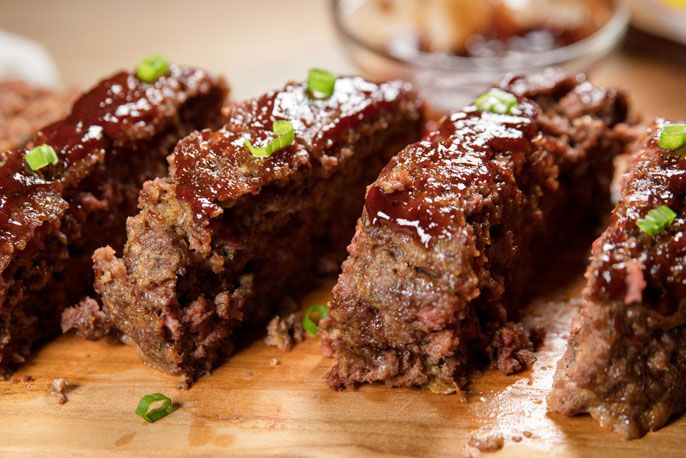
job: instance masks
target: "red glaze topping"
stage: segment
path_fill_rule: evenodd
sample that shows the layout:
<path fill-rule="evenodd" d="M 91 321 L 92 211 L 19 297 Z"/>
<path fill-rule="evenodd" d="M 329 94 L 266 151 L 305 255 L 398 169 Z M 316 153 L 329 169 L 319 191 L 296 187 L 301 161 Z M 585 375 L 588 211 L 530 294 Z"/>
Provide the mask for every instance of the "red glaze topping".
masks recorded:
<path fill-rule="evenodd" d="M 141 82 L 133 73 L 121 72 L 101 82 L 75 102 L 69 116 L 42 129 L 26 147 L 6 152 L 0 158 L 0 272 L 7 266 L 15 249 L 22 250 L 43 223 L 58 227 L 61 218 L 68 205 L 62 198 L 63 188 L 76 185 L 80 178 L 69 172 L 71 167 L 83 160 L 88 161 L 97 160 L 97 155 L 112 148 L 125 148 L 131 153 L 156 135 L 169 124 L 177 122 L 179 106 L 190 97 L 204 94 L 217 89 L 225 90 L 225 84 L 200 70 L 189 67 L 171 65 L 169 73 L 153 83 Z M 51 145 L 56 151 L 59 163 L 33 172 L 25 165 L 24 155 L 31 147 L 45 143 Z"/>
<path fill-rule="evenodd" d="M 500 174 L 500 169 L 492 161 L 496 153 L 508 152 L 513 154 L 527 152 L 532 146 L 531 140 L 538 134 L 537 124 L 533 121 L 539 108 L 525 101 L 521 101 L 511 115 L 481 113 L 472 107 L 445 118 L 437 130 L 423 140 L 407 148 L 386 166 L 376 183 L 369 188 L 365 205 L 372 224 L 381 222 L 408 231 L 419 241 L 428 247 L 432 239 L 439 236 L 450 238 L 455 230 L 460 230 L 459 219 L 477 210 Z"/>
<path fill-rule="evenodd" d="M 176 182 L 177 195 L 191 204 L 197 218 L 214 217 L 221 213 L 221 204 L 249 193 L 257 193 L 262 186 L 285 179 L 297 169 L 312 166 L 313 161 L 323 162 L 326 151 L 356 135 L 355 127 L 373 121 L 403 102 L 415 104 L 419 103 L 411 86 L 407 83 L 396 81 L 376 85 L 359 77 L 340 77 L 336 82 L 334 94 L 327 99 L 314 99 L 309 95 L 305 84 L 291 83 L 281 90 L 272 92 L 232 107 L 228 123 L 221 129 L 215 132 L 207 130 L 191 135 L 178 144 L 173 156 L 172 172 Z M 244 138 L 248 138 L 254 146 L 264 146 L 273 138 L 272 123 L 278 120 L 289 120 L 295 129 L 295 143 L 277 152 L 267 159 L 255 158 L 244 146 Z"/>
<path fill-rule="evenodd" d="M 2 158 L 3 162 L 0 168 L 0 271 L 4 270 L 9 263 L 15 250 L 23 250 L 38 228 L 43 224 L 47 225 L 46 229 L 57 227 L 60 218 L 68 206 L 61 196 L 63 187 L 61 183 L 44 179 L 41 175 L 25 171 L 26 167 L 23 155 L 8 151 Z"/>
<path fill-rule="evenodd" d="M 592 262 L 587 273 L 588 284 L 585 294 L 592 299 L 609 301 L 620 300 L 628 302 L 638 301 L 666 315 L 673 314 L 686 299 L 686 218 L 684 214 L 686 194 L 686 157 L 660 148 L 658 144 L 659 133 L 665 122 L 660 119 L 644 138 L 640 148 L 633 157 L 632 166 L 627 176 L 621 198 L 613 211 L 609 226 L 593 246 Z M 646 235 L 636 225 L 637 220 L 645 217 L 649 211 L 662 205 L 667 205 L 677 214 L 677 218 L 666 230 L 655 236 Z"/>
<path fill-rule="evenodd" d="M 480 208 L 482 202 L 497 190 L 499 181 L 513 179 L 504 175 L 497 163 L 497 156 L 510 155 L 515 162 L 517 156 L 537 148 L 533 143 L 547 141 L 539 134 L 538 117 L 541 111 L 538 103 L 547 103 L 562 99 L 571 106 L 561 106 L 568 116 L 579 116 L 583 113 L 572 114 L 574 97 L 583 98 L 585 113 L 604 117 L 605 113 L 594 113 L 606 104 L 603 99 L 617 95 L 613 91 L 586 85 L 584 75 L 575 75 L 552 69 L 533 74 L 507 77 L 500 85 L 502 89 L 518 96 L 518 104 L 511 115 L 481 113 L 472 106 L 446 117 L 439 125 L 438 130 L 431 133 L 421 141 L 409 146 L 395 157 L 384 169 L 378 179 L 368 190 L 365 207 L 372 224 L 385 224 L 407 232 L 427 248 L 435 237 L 450 238 L 464 226 L 461 222 Z M 613 107 L 619 114 L 607 113 L 607 122 L 611 124 L 622 118 L 621 113 L 625 107 Z M 615 104 L 625 103 L 624 97 L 617 97 Z M 555 158 L 561 167 L 565 165 L 562 158 Z M 597 103 L 586 103 L 597 99 Z"/>

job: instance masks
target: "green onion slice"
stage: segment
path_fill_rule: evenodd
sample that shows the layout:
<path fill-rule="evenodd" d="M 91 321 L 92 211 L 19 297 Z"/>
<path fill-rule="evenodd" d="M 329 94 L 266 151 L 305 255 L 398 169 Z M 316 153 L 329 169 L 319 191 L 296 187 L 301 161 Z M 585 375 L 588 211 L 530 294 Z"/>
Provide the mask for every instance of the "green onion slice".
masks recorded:
<path fill-rule="evenodd" d="M 135 411 L 136 415 L 142 418 L 149 423 L 153 423 L 168 415 L 174 411 L 175 407 L 171 399 L 160 393 L 154 393 L 142 397 Z M 155 409 L 149 410 L 152 403 L 162 401 L 161 407 Z"/>
<path fill-rule="evenodd" d="M 647 214 L 645 218 L 639 219 L 636 223 L 640 230 L 649 235 L 654 236 L 658 234 L 671 224 L 677 216 L 675 212 L 665 205 L 659 207 L 651 210 Z"/>
<path fill-rule="evenodd" d="M 246 137 L 244 140 L 244 144 L 254 157 L 265 158 L 270 157 L 273 153 L 286 147 L 293 144 L 295 136 L 293 127 L 291 122 L 283 120 L 273 122 L 272 131 L 278 136 L 263 147 L 254 147 Z"/>
<path fill-rule="evenodd" d="M 140 62 L 136 70 L 136 76 L 141 80 L 145 82 L 151 83 L 155 81 L 160 77 L 165 75 L 169 70 L 170 62 L 165 57 L 158 55 L 154 55 L 145 58 Z"/>
<path fill-rule="evenodd" d="M 660 133 L 659 142 L 659 146 L 667 150 L 674 150 L 686 145 L 686 124 L 672 124 L 664 127 Z"/>
<path fill-rule="evenodd" d="M 41 144 L 41 145 L 34 147 L 25 154 L 25 159 L 30 168 L 34 171 L 38 170 L 50 164 L 55 165 L 58 161 L 57 154 L 52 146 L 45 144 Z"/>
<path fill-rule="evenodd" d="M 333 95 L 337 78 L 334 74 L 325 70 L 316 68 L 313 68 L 308 71 L 308 78 L 307 83 L 310 93 L 317 98 L 327 98 Z"/>
<path fill-rule="evenodd" d="M 318 323 L 324 318 L 328 316 L 328 308 L 324 305 L 311 305 L 307 310 L 303 318 L 302 323 L 304 329 L 312 335 L 317 335 Z M 318 315 L 318 319 L 316 324 L 311 318 L 314 314 Z"/>
<path fill-rule="evenodd" d="M 513 109 L 517 104 L 517 99 L 513 94 L 494 88 L 476 98 L 474 103 L 479 111 L 484 112 L 489 112 L 499 114 L 511 114 Z"/>

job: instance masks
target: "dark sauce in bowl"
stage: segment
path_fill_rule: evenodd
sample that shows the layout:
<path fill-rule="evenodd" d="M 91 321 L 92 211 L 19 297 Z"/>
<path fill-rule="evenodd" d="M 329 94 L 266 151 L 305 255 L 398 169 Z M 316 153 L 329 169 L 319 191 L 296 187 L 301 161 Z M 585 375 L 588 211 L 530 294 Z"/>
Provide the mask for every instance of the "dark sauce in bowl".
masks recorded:
<path fill-rule="evenodd" d="M 627 28 L 629 13 L 622 0 L 332 0 L 335 25 L 352 59 L 366 76 L 379 80 L 401 78 L 413 81 L 435 113 L 447 114 L 463 107 L 506 74 L 524 74 L 536 72 L 548 67 L 557 67 L 573 72 L 586 71 L 618 45 Z"/>
<path fill-rule="evenodd" d="M 473 35 L 468 39 L 463 47 L 452 50 L 452 54 L 464 57 L 501 57 L 515 53 L 535 53 L 548 51 L 575 43 L 589 36 L 588 29 L 583 27 L 566 29 L 562 28 L 554 28 L 543 24 L 538 26 L 523 28 L 509 35 L 500 33 L 496 30 L 490 30 L 482 34 Z M 423 52 L 432 52 L 424 47 Z"/>
<path fill-rule="evenodd" d="M 540 53 L 571 45 L 590 37 L 597 32 L 610 20 L 613 10 L 612 3 L 602 0 L 484 0 L 476 2 L 469 0 L 434 0 L 418 6 L 414 13 L 416 26 L 389 39 L 388 51 L 404 54 L 415 52 L 444 54 L 462 57 L 495 58 L 521 54 Z M 380 6 L 387 15 L 399 14 L 400 3 L 387 0 Z"/>

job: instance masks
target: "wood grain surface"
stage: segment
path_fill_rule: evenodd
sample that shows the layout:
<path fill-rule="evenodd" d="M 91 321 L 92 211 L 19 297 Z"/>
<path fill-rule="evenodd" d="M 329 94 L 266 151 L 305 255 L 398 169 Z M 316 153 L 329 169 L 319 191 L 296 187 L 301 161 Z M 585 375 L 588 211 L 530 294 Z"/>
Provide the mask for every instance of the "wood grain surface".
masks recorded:
<path fill-rule="evenodd" d="M 176 390 L 176 380 L 142 364 L 133 347 L 85 340 L 66 335 L 47 345 L 9 381 L 0 382 L 0 455 L 49 456 L 215 456 L 220 455 L 333 456 L 465 456 L 474 451 L 466 445 L 471 431 L 490 426 L 503 433 L 506 446 L 494 456 L 535 457 L 539 456 L 668 457 L 686 456 L 686 418 L 678 418 L 661 430 L 629 443 L 603 431 L 588 417 L 567 418 L 546 414 L 545 399 L 575 305 L 567 300 L 579 291 L 580 273 L 572 282 L 531 303 L 528 315 L 546 328 L 547 335 L 532 371 L 508 377 L 490 370 L 472 384 L 465 395 L 442 396 L 415 389 L 390 389 L 376 384 L 338 393 L 331 391 L 322 379 L 333 362 L 321 356 L 317 339 L 309 339 L 286 354 L 257 340 L 188 390 Z M 111 70 L 134 63 L 140 56 L 156 51 L 225 73 L 233 84 L 238 99 L 281 85 L 286 79 L 301 77 L 310 66 L 322 66 L 339 71 L 353 71 L 333 34 L 325 1 L 178 2 L 120 0 L 115 2 L 4 0 L 0 17 L 0 27 L 42 41 L 55 56 L 66 85 L 85 87 Z M 620 51 L 597 65 L 592 74 L 593 81 L 627 89 L 635 108 L 647 120 L 659 115 L 686 120 L 686 80 L 682 66 Z M 167 394 L 180 405 L 177 411 L 155 424 L 147 424 L 133 413 L 140 396 L 157 391 Z M 67 404 L 59 405 L 46 385 L 59 376 L 71 382 Z M 303 306 L 327 300 L 329 285 L 301 301 Z M 276 366 L 269 365 L 273 357 L 280 361 Z"/>

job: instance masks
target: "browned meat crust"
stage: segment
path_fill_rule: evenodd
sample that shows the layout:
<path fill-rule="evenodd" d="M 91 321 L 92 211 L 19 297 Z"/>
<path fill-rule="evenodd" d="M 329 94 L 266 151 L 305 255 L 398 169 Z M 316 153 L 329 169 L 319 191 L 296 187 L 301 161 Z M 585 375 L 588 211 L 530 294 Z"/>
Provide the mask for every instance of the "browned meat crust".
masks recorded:
<path fill-rule="evenodd" d="M 169 373 L 181 375 L 187 383 L 210 370 L 221 355 L 230 351 L 232 331 L 241 323 L 262 323 L 274 313 L 285 295 L 296 295 L 312 286 L 320 255 L 333 251 L 340 260 L 363 198 L 365 185 L 370 182 L 393 153 L 419 137 L 422 126 L 421 103 L 408 83 L 393 82 L 376 85 L 357 77 L 339 77 L 333 97 L 323 100 L 311 99 L 304 84 L 290 83 L 284 88 L 232 107 L 227 125 L 215 132 L 207 130 L 190 136 L 179 143 L 171 160 L 170 177 L 146 183 L 140 197 L 141 212 L 127 222 L 128 240 L 121 260 L 107 247 L 95 253 L 96 288 L 102 295 L 105 311 L 119 329 L 133 339 L 149 362 Z M 287 119 L 295 128 L 295 143 L 266 159 L 254 158 L 243 144 L 245 136 L 258 143 L 270 138 L 273 121 Z"/>
<path fill-rule="evenodd" d="M 227 92 L 225 82 L 194 68 L 172 65 L 169 74 L 152 83 L 142 83 L 132 73 L 121 72 L 99 83 L 75 102 L 69 116 L 40 130 L 26 147 L 0 153 L 0 334 L 0 373 L 6 373 L 27 358 L 34 343 L 54 335 L 60 331 L 60 315 L 65 306 L 73 304 L 92 291 L 92 271 L 90 257 L 94 249 L 106 242 L 118 247 L 123 246 L 125 218 L 135 211 L 138 191 L 143 181 L 165 172 L 164 159 L 179 138 L 198 128 L 221 124 L 221 111 Z M 45 143 L 54 146 L 60 162 L 35 172 L 30 170 L 23 159 L 27 149 Z"/>
<path fill-rule="evenodd" d="M 385 168 L 375 183 L 368 189 L 365 208 L 348 251 L 350 255 L 334 290 L 322 343 L 325 353 L 336 355 L 336 365 L 328 375 L 328 383 L 338 390 L 355 383 L 381 381 L 391 386 L 428 385 L 434 392 L 452 393 L 465 384 L 468 371 L 480 361 L 489 360 L 506 374 L 525 368 L 533 359 L 531 338 L 522 326 L 514 323 L 519 300 L 531 278 L 532 265 L 555 254 L 553 247 L 565 246 L 572 232 L 588 231 L 607 207 L 613 157 L 623 150 L 624 142 L 614 135 L 613 126 L 625 119 L 627 108 L 624 96 L 613 90 L 594 87 L 581 76 L 548 71 L 540 75 L 505 80 L 501 87 L 517 95 L 520 103 L 514 116 L 479 113 L 473 106 L 445 118 L 431 134 L 399 153 Z"/>
<path fill-rule="evenodd" d="M 660 148 L 657 141 L 663 121 L 659 121 L 642 139 L 632 159 L 621 198 L 612 213 L 610 225 L 593 245 L 591 261 L 586 274 L 587 284 L 583 294 L 583 308 L 573 321 L 566 353 L 559 363 L 552 392 L 548 399 L 548 409 L 571 415 L 587 411 L 605 428 L 613 430 L 628 439 L 636 438 L 663 426 L 673 414 L 680 412 L 686 407 L 686 294 L 686 220 L 683 215 L 686 201 L 686 158 L 682 155 L 670 153 Z M 659 235 L 652 237 L 640 231 L 635 222 L 650 210 L 666 204 L 678 214 L 673 224 Z"/>
<path fill-rule="evenodd" d="M 34 87 L 22 81 L 0 81 L 0 150 L 6 150 L 22 145 L 27 142 L 38 129 L 63 117 L 67 114 L 72 101 L 76 96 L 75 91 L 69 91 L 63 94 L 58 94 L 45 89 Z"/>

